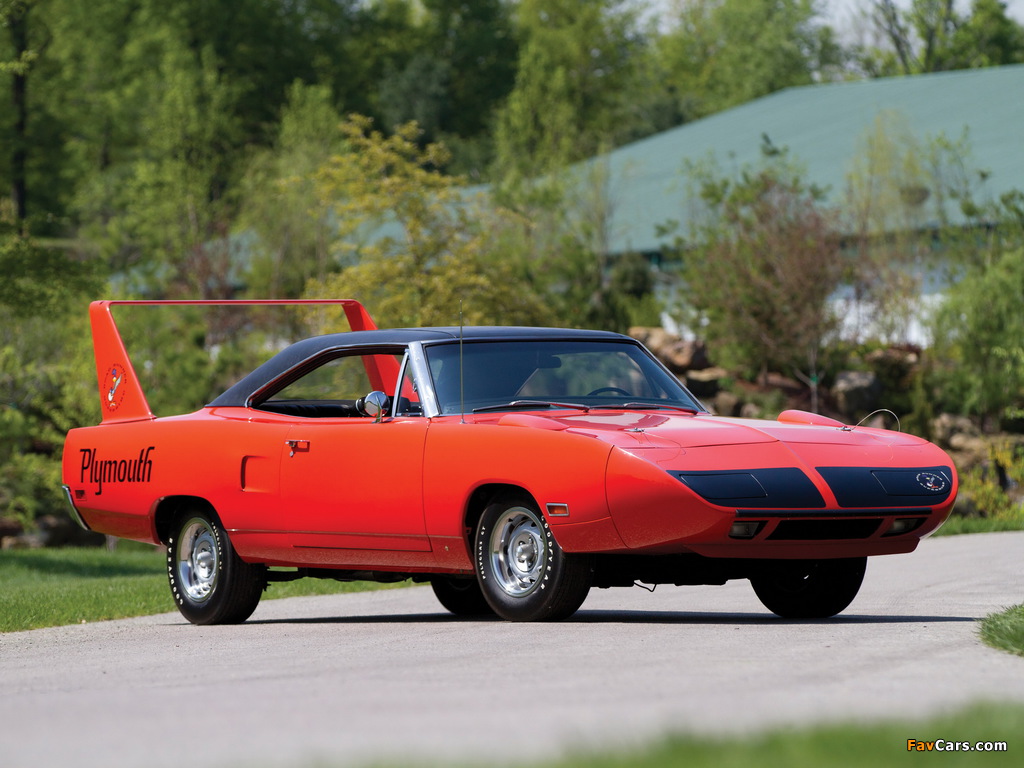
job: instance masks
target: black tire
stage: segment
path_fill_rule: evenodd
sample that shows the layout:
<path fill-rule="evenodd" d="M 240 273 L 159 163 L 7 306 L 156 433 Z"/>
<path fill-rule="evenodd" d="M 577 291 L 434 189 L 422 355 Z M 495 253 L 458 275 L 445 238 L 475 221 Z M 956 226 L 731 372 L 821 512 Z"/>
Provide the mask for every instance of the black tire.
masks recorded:
<path fill-rule="evenodd" d="M 430 581 L 435 595 L 443 607 L 456 616 L 493 616 L 494 612 L 486 600 L 476 578 L 435 577 Z"/>
<path fill-rule="evenodd" d="M 244 562 L 238 556 L 217 517 L 211 510 L 199 508 L 188 511 L 179 517 L 167 547 L 168 578 L 173 598 L 181 614 L 193 624 L 201 625 L 242 623 L 253 613 L 267 584 L 265 567 Z"/>
<path fill-rule="evenodd" d="M 546 520 L 531 500 L 520 497 L 507 497 L 491 503 L 485 510 L 477 527 L 475 542 L 477 576 L 485 599 L 498 616 L 510 621 L 551 621 L 564 619 L 575 613 L 587 596 L 592 578 L 592 559 L 589 555 L 565 554 L 555 540 Z"/>
<path fill-rule="evenodd" d="M 818 619 L 831 617 L 843 611 L 855 598 L 861 586 L 866 567 L 866 557 L 857 558 L 813 561 L 796 561 L 779 564 L 750 579 L 754 591 L 765 607 L 781 617 L 791 619 Z"/>

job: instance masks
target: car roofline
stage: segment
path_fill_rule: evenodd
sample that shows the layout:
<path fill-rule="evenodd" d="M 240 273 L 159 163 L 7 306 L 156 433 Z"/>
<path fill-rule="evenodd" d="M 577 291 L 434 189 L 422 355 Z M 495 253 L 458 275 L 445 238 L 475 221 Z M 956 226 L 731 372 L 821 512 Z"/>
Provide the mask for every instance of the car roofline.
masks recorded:
<path fill-rule="evenodd" d="M 253 393 L 258 391 L 270 381 L 298 365 L 324 354 L 347 349 L 371 349 L 375 347 L 404 346 L 414 343 L 429 345 L 462 341 L 473 343 L 488 341 L 516 341 L 573 340 L 614 341 L 638 344 L 634 339 L 619 333 L 593 330 L 511 326 L 454 326 L 448 327 L 403 328 L 344 332 L 311 337 L 295 342 L 266 361 L 210 402 L 206 407 L 225 407 L 246 405 Z"/>

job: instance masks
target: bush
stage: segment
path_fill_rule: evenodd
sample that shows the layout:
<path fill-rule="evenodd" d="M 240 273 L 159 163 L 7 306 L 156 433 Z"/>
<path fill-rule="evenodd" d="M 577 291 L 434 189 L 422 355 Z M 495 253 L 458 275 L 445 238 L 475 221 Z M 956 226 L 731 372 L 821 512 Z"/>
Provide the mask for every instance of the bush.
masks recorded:
<path fill-rule="evenodd" d="M 981 518 L 1005 524 L 1009 527 L 1024 527 L 1024 509 L 1021 496 L 1024 491 L 1021 486 L 1024 481 L 1024 449 L 1005 441 L 990 446 L 988 460 L 961 473 L 960 492 L 954 514 L 959 516 Z"/>

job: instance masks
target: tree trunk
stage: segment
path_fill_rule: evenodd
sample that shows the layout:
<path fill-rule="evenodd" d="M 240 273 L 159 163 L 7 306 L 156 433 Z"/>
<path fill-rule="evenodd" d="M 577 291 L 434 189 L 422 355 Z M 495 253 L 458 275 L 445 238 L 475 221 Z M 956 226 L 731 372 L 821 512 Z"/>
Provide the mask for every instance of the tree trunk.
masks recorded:
<path fill-rule="evenodd" d="M 15 9 L 8 20 L 9 27 L 14 50 L 14 60 L 22 64 L 14 69 L 12 81 L 12 97 L 15 120 L 11 154 L 12 196 L 16 220 L 20 229 L 25 232 L 27 215 L 27 187 L 26 176 L 27 154 L 27 67 L 23 64 L 25 55 L 28 51 L 28 8 L 24 7 L 20 13 Z"/>

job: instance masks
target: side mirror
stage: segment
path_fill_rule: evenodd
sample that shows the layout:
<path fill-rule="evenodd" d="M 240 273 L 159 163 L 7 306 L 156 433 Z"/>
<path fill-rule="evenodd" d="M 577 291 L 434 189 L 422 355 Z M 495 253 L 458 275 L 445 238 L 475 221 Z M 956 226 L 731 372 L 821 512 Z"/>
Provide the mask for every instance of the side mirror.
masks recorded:
<path fill-rule="evenodd" d="M 357 411 L 366 416 L 374 417 L 376 422 L 380 422 L 388 410 L 390 403 L 389 399 L 386 394 L 380 391 L 374 391 L 356 401 Z"/>

